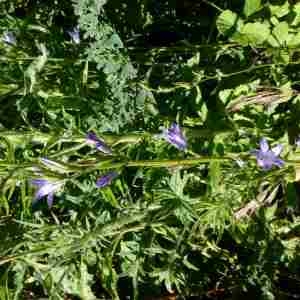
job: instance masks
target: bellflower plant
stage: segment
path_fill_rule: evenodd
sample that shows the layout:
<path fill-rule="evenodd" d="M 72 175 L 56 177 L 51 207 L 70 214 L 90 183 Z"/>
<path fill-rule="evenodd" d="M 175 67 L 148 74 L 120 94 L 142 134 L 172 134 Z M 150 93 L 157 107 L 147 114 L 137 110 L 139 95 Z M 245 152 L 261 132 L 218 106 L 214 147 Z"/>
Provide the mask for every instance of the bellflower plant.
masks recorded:
<path fill-rule="evenodd" d="M 12 32 L 5 32 L 2 37 L 2 41 L 7 44 L 10 45 L 16 45 L 16 38 Z"/>
<path fill-rule="evenodd" d="M 105 175 L 101 177 L 96 181 L 96 185 L 98 188 L 102 188 L 106 186 L 111 184 L 112 180 L 116 178 L 118 175 L 118 173 L 114 171 L 112 171 L 110 172 Z"/>
<path fill-rule="evenodd" d="M 174 146 L 178 149 L 182 151 L 184 151 L 187 147 L 187 143 L 186 139 L 183 134 L 178 124 L 174 122 L 175 123 L 172 123 L 171 127 L 167 129 L 163 129 L 163 133 L 159 136 L 165 139 L 165 140 Z"/>
<path fill-rule="evenodd" d="M 54 193 L 58 191 L 63 185 L 63 181 L 52 181 L 45 179 L 34 179 L 30 182 L 37 187 L 37 190 L 34 197 L 34 201 L 32 202 L 36 202 L 38 201 L 44 197 L 47 196 L 47 203 L 49 208 L 52 206 L 53 202 Z"/>
<path fill-rule="evenodd" d="M 282 152 L 283 146 L 279 144 L 271 149 L 270 148 L 268 143 L 266 139 L 262 138 L 260 141 L 260 149 L 256 149 L 251 151 L 251 154 L 255 155 L 257 160 L 257 164 L 262 168 L 265 170 L 269 170 L 271 169 L 273 165 L 278 167 L 282 167 L 284 165 L 284 161 L 283 160 L 279 158 L 280 153 Z"/>
<path fill-rule="evenodd" d="M 79 27 L 77 26 L 72 29 L 70 30 L 67 30 L 67 32 L 69 35 L 71 39 L 75 44 L 79 44 L 80 42 L 80 36 Z"/>
<path fill-rule="evenodd" d="M 98 150 L 106 154 L 112 154 L 112 150 L 108 147 L 102 139 L 98 138 L 96 134 L 93 132 L 89 132 L 86 136 L 86 141 L 88 144 L 95 145 L 97 150 Z"/>

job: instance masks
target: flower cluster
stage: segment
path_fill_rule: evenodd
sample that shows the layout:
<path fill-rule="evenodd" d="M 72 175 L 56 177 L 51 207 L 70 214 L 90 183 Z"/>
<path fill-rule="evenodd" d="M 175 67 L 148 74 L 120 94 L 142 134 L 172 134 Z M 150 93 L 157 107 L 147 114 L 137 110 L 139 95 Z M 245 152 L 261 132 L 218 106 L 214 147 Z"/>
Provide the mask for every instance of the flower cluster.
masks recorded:
<path fill-rule="evenodd" d="M 60 180 L 47 179 L 43 178 L 38 178 L 40 179 L 35 179 L 30 182 L 34 185 L 37 189 L 36 193 L 34 197 L 34 203 L 38 201 L 44 197 L 47 197 L 47 201 L 49 208 L 52 207 L 53 201 L 54 193 L 60 190 L 64 184 L 64 181 Z M 101 139 L 93 132 L 89 132 L 86 136 L 86 143 L 94 146 L 98 150 L 106 154 L 112 154 L 112 151 L 106 143 Z M 108 185 L 118 176 L 117 172 L 112 171 L 100 177 L 96 182 L 96 186 L 99 188 L 102 188 Z M 41 158 L 41 163 L 50 169 L 60 172 L 64 172 L 63 166 L 60 164 L 47 158 Z M 39 175 L 42 175 L 39 168 Z"/>
<path fill-rule="evenodd" d="M 256 157 L 257 163 L 263 170 L 269 170 L 274 166 L 281 167 L 284 165 L 284 161 L 279 157 L 284 147 L 280 144 L 270 149 L 267 139 L 263 138 L 260 141 L 260 147 L 251 151 L 251 153 Z M 63 180 L 39 178 L 32 180 L 32 184 L 38 188 L 34 197 L 34 202 L 39 200 L 44 197 L 47 197 L 47 202 L 49 207 L 52 207 L 54 193 L 60 190 L 64 184 Z M 187 141 L 178 124 L 173 123 L 170 128 L 163 129 L 163 133 L 158 136 L 164 139 L 179 150 L 183 151 L 187 149 Z M 86 136 L 86 143 L 94 147 L 99 151 L 110 156 L 112 153 L 112 149 L 100 138 L 93 132 L 89 132 Z M 96 180 L 96 188 L 103 188 L 111 184 L 114 179 L 119 175 L 116 171 L 110 171 Z M 42 158 L 41 161 L 45 166 L 53 170 L 65 172 L 62 165 L 47 158 Z M 237 160 L 238 165 L 243 168 L 244 164 Z M 41 175 L 43 174 L 39 173 L 37 174 Z"/>

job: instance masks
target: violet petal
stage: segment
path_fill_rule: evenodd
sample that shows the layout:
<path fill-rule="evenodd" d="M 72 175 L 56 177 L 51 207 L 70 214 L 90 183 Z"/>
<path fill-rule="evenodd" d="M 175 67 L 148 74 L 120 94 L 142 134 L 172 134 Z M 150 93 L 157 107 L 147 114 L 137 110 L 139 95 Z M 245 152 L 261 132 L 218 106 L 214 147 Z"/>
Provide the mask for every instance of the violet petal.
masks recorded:
<path fill-rule="evenodd" d="M 267 152 L 269 150 L 269 146 L 267 140 L 264 138 L 263 137 L 260 141 L 260 148 L 262 152 Z"/>
<path fill-rule="evenodd" d="M 97 178 L 96 185 L 98 188 L 102 188 L 106 186 L 111 184 L 112 180 L 118 176 L 118 173 L 114 171 L 110 172 L 103 176 L 98 179 Z"/>

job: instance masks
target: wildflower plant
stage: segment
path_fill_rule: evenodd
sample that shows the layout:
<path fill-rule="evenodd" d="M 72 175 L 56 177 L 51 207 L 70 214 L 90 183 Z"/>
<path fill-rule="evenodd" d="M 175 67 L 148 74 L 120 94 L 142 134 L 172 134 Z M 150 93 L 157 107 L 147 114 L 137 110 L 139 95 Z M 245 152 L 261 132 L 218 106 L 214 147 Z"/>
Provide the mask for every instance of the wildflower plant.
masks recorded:
<path fill-rule="evenodd" d="M 89 132 L 86 136 L 86 141 L 87 143 L 95 146 L 97 150 L 98 150 L 106 154 L 112 154 L 112 153 L 111 149 L 107 146 L 103 140 L 97 137 L 97 135 L 93 132 Z"/>
<path fill-rule="evenodd" d="M 241 1 L 238 6 L 232 1 L 103 1 L 85 0 L 63 1 L 3 1 L 0 5 L 2 42 L 0 46 L 0 233 L 0 299 L 124 299 L 214 297 L 277 299 L 284 297 L 299 298 L 299 166 L 299 54 L 300 8 L 295 1 L 264 3 L 254 0 Z M 283 282 L 295 288 L 288 290 Z"/>
<path fill-rule="evenodd" d="M 63 181 L 53 181 L 45 179 L 33 179 L 32 181 L 32 185 L 36 186 L 37 190 L 33 200 L 34 203 L 40 200 L 44 197 L 46 196 L 47 198 L 47 203 L 49 208 L 51 208 L 53 203 L 53 201 L 54 193 L 61 189 L 63 185 Z"/>
<path fill-rule="evenodd" d="M 174 122 L 168 129 L 163 129 L 163 134 L 162 132 L 161 137 L 174 146 L 178 149 L 181 150 L 185 150 L 187 147 L 187 143 L 186 139 L 183 134 L 178 124 Z"/>
<path fill-rule="evenodd" d="M 112 180 L 118 176 L 118 174 L 119 173 L 111 171 L 113 172 L 110 172 L 105 175 L 104 175 L 97 179 L 96 184 L 96 185 L 98 188 L 102 188 L 106 186 L 111 184 Z"/>
<path fill-rule="evenodd" d="M 279 158 L 279 156 L 283 149 L 283 145 L 279 144 L 271 149 L 270 148 L 268 143 L 266 139 L 262 138 L 260 141 L 260 149 L 256 150 L 252 150 L 251 153 L 255 155 L 257 160 L 257 164 L 262 168 L 265 170 L 269 170 L 274 166 L 281 167 L 285 164 L 283 160 Z"/>

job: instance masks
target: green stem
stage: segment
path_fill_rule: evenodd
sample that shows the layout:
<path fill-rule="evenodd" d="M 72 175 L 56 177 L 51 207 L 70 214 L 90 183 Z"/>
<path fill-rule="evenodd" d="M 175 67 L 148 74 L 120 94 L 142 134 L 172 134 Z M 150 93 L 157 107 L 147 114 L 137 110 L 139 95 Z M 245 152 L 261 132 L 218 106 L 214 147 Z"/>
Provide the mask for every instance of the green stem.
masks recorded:
<path fill-rule="evenodd" d="M 171 160 L 149 160 L 135 161 L 131 161 L 127 162 L 126 166 L 129 167 L 173 167 L 186 165 L 187 166 L 196 165 L 200 163 L 208 163 L 212 161 L 221 161 L 219 162 L 231 160 L 234 158 L 230 157 L 200 157 L 198 158 L 189 159 Z"/>
<path fill-rule="evenodd" d="M 215 4 L 207 0 L 201 0 L 204 2 L 213 7 L 220 12 L 223 12 L 224 10 Z"/>
<path fill-rule="evenodd" d="M 24 142 L 31 142 L 46 143 L 50 141 L 54 136 L 50 134 L 40 132 L 40 131 L 27 131 L 22 132 L 8 131 L 0 131 L 0 137 L 5 137 L 9 141 L 15 144 L 24 144 Z M 99 137 L 102 137 L 107 143 L 115 145 L 122 143 L 131 142 L 136 142 L 140 140 L 145 136 L 146 132 L 136 133 L 125 135 L 100 134 L 99 133 Z M 61 138 L 57 137 L 58 142 L 73 143 L 84 143 L 85 139 L 84 135 L 72 135 L 72 137 L 64 137 L 63 134 Z"/>
<path fill-rule="evenodd" d="M 234 156 L 230 157 L 199 157 L 191 159 L 167 160 L 147 160 L 133 161 L 113 162 L 112 160 L 102 161 L 98 163 L 89 164 L 83 165 L 69 165 L 70 169 L 79 170 L 84 168 L 84 173 L 93 171 L 94 170 L 118 169 L 126 167 L 148 167 L 153 168 L 168 167 L 189 166 L 193 166 L 202 163 L 209 163 L 213 161 L 218 161 L 222 162 L 232 160 L 234 159 Z"/>

